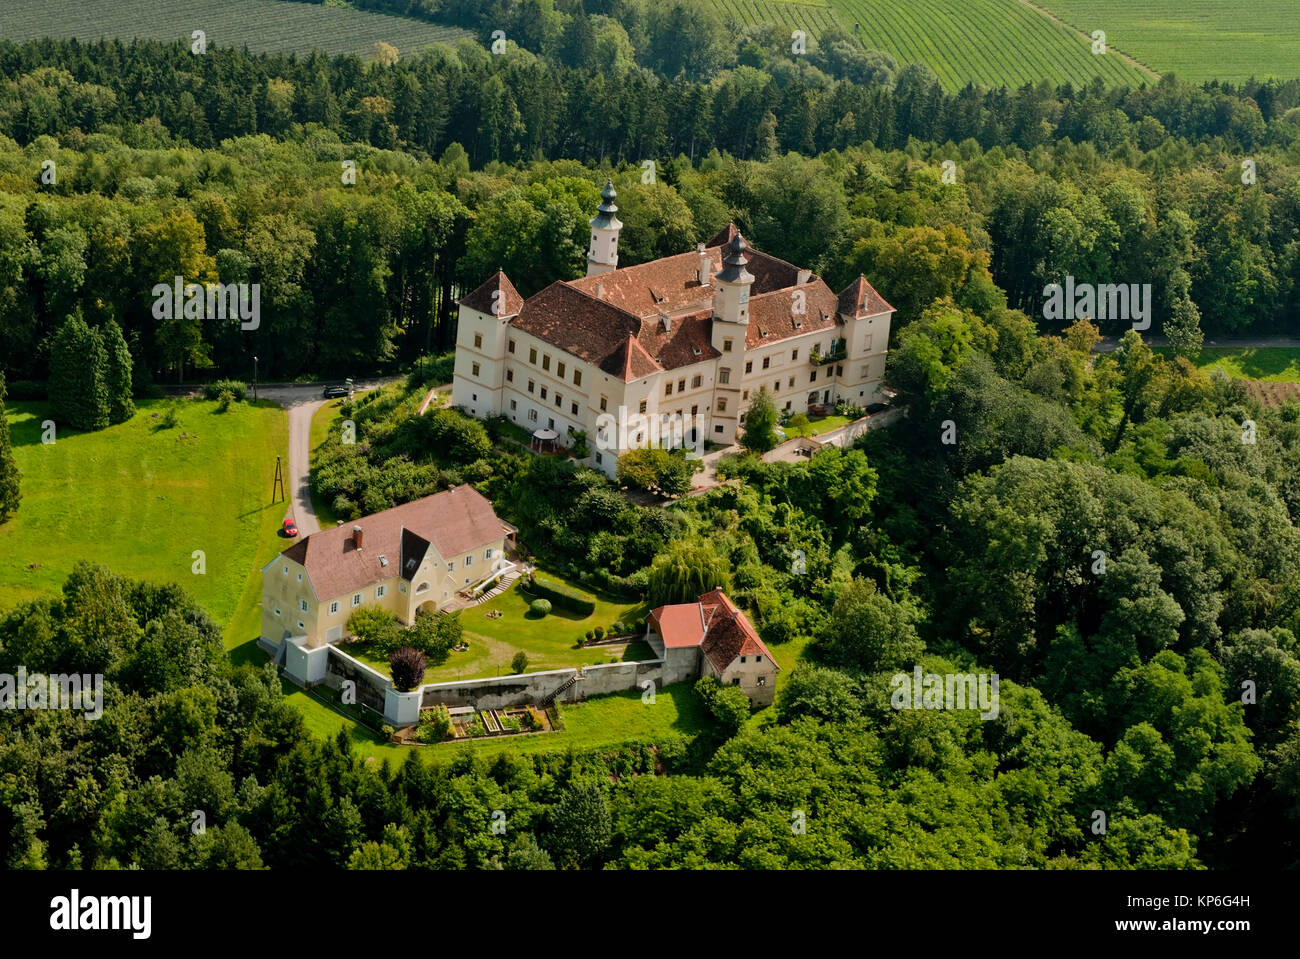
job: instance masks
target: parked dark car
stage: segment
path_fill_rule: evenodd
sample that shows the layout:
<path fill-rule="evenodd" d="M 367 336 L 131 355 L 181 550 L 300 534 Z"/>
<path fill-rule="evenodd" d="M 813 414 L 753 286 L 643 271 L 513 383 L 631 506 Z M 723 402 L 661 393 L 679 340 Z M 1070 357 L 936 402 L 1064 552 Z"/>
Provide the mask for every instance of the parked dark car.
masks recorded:
<path fill-rule="evenodd" d="M 343 384 L 335 384 L 325 386 L 322 393 L 323 399 L 328 399 L 344 397 L 351 395 L 353 388 L 353 383 L 351 379 L 347 379 Z"/>

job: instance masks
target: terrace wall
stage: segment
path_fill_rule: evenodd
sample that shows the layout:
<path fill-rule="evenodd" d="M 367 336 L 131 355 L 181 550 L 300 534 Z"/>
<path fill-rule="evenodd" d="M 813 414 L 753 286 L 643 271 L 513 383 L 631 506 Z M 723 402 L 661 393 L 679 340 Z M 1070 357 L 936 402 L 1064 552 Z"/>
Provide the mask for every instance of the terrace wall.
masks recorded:
<path fill-rule="evenodd" d="M 500 708 L 539 704 L 577 674 L 577 670 L 571 668 L 499 677 L 428 684 L 422 687 L 422 706 L 427 708 L 436 705 L 458 706 L 473 705 L 479 708 Z M 657 688 L 663 685 L 663 660 L 652 660 L 587 666 L 582 669 L 582 678 L 566 689 L 557 698 L 562 702 L 579 702 L 593 695 L 601 695 L 641 688 L 645 681 L 653 681 Z"/>

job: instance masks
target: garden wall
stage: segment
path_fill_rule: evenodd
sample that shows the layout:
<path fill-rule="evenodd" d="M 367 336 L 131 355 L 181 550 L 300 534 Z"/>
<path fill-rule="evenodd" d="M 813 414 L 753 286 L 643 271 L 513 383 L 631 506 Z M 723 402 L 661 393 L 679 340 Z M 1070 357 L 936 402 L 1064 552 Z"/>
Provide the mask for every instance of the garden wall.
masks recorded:
<path fill-rule="evenodd" d="M 509 676 L 431 684 L 422 687 L 422 706 L 427 708 L 439 704 L 450 706 L 474 705 L 480 708 L 499 708 L 539 704 L 577 674 L 577 670 L 571 668 Z M 641 683 L 652 679 L 657 687 L 663 686 L 663 660 L 586 666 L 582 671 L 583 678 L 569 686 L 558 698 L 560 702 L 577 702 L 592 696 L 642 688 Z"/>
<path fill-rule="evenodd" d="M 356 685 L 356 700 L 358 704 L 367 706 L 382 714 L 386 713 L 387 694 L 392 682 L 375 670 L 330 645 L 324 683 L 334 690 L 341 689 L 343 681 L 352 680 Z M 386 719 L 392 720 L 386 714 Z"/>

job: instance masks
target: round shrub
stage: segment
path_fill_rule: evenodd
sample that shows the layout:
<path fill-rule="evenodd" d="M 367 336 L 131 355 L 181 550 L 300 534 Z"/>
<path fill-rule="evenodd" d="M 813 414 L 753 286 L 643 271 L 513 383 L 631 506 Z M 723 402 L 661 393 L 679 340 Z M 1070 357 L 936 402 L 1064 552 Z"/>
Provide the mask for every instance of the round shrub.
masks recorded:
<path fill-rule="evenodd" d="M 604 627 L 600 626 L 594 628 L 595 640 L 600 640 L 604 638 L 605 632 Z"/>
<path fill-rule="evenodd" d="M 544 616 L 548 614 L 552 611 L 552 605 L 550 601 L 543 599 L 538 599 L 531 602 L 529 608 L 531 613 L 538 616 Z"/>

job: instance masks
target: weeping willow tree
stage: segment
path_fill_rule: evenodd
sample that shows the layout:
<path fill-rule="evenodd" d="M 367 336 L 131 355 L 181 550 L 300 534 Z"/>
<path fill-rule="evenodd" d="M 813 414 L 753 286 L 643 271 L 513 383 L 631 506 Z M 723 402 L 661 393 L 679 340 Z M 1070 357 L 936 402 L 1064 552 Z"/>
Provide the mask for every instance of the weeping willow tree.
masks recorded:
<path fill-rule="evenodd" d="M 672 542 L 665 551 L 654 558 L 649 571 L 649 600 L 652 607 L 667 604 L 694 602 L 701 594 L 716 588 L 731 589 L 730 562 L 710 541 L 697 536 Z"/>

